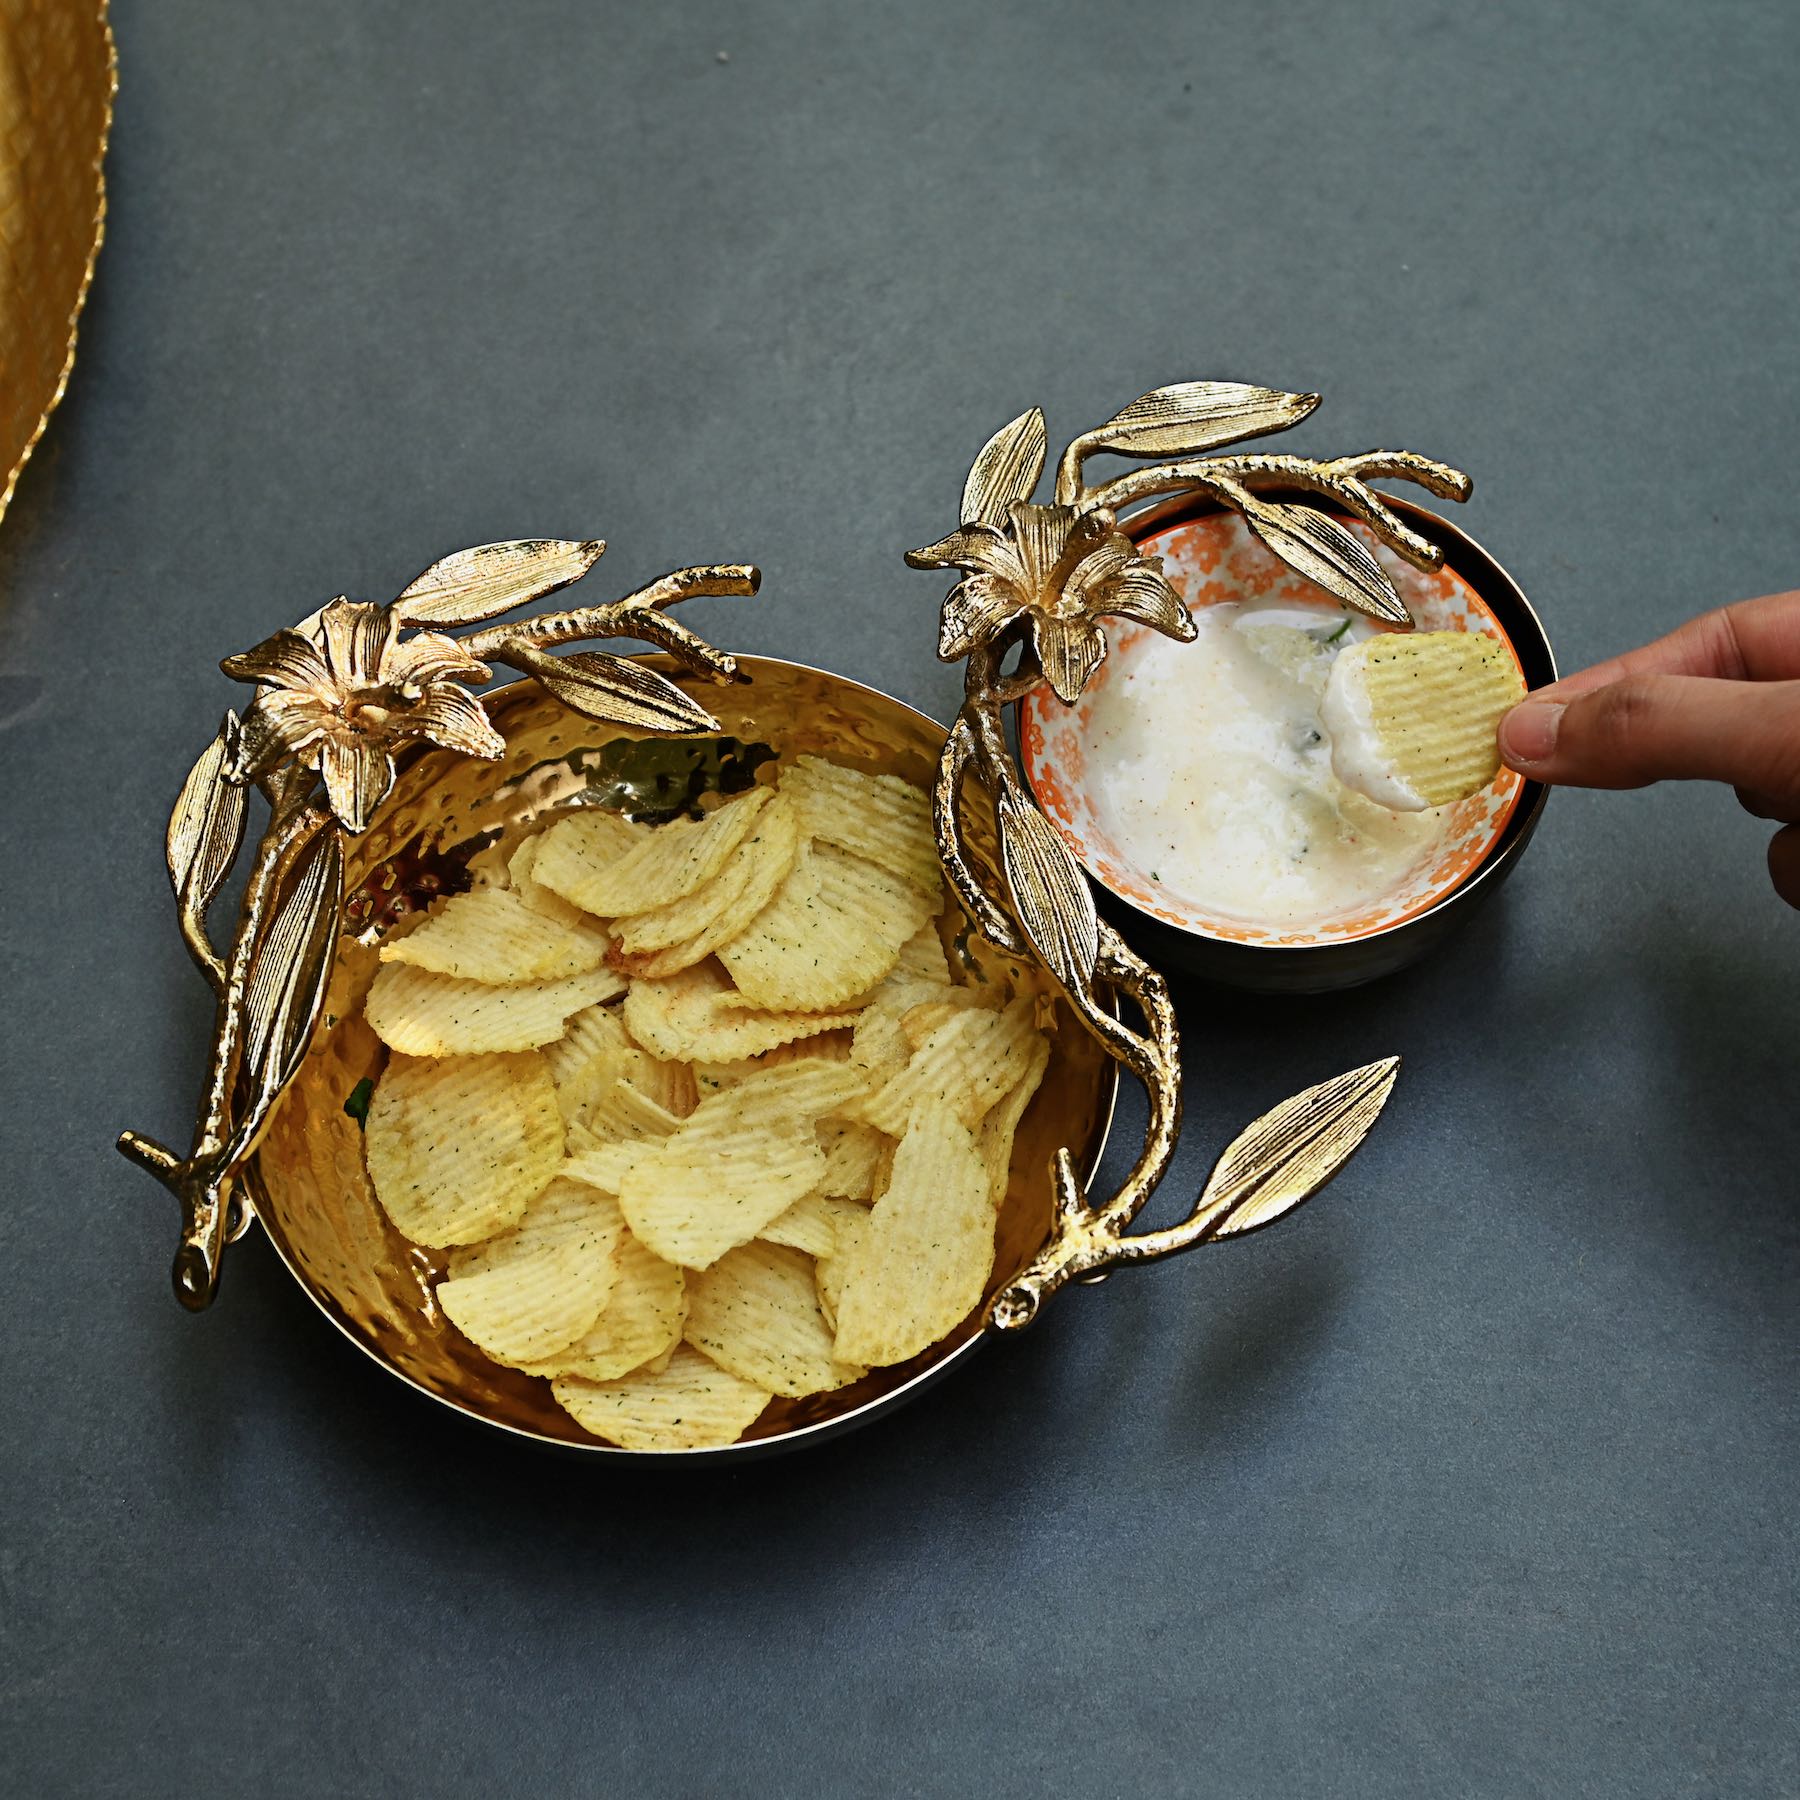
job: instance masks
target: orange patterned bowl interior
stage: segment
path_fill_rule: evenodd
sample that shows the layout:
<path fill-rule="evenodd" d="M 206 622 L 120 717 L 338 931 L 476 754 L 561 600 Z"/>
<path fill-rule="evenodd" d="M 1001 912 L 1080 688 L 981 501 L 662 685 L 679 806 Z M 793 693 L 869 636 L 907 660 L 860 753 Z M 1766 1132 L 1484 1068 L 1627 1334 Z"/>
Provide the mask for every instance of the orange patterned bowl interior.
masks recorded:
<path fill-rule="evenodd" d="M 1487 789 L 1451 807 L 1448 834 L 1376 900 L 1316 922 L 1265 925 L 1209 911 L 1155 883 L 1121 851 L 1091 796 L 1087 777 L 1092 701 L 1129 668 L 1153 633 L 1145 626 L 1110 619 L 1106 624 L 1111 651 L 1074 707 L 1064 707 L 1043 685 L 1029 695 L 1020 708 L 1020 743 L 1026 774 L 1039 805 L 1082 865 L 1105 886 L 1157 920 L 1201 936 L 1257 946 L 1304 947 L 1355 941 L 1390 930 L 1437 905 L 1482 864 L 1500 840 L 1525 788 L 1523 779 L 1505 768 Z M 1142 540 L 1143 551 L 1162 556 L 1165 573 L 1190 610 L 1229 601 L 1314 603 L 1320 591 L 1263 547 L 1236 513 L 1217 513 L 1172 525 Z M 1517 659 L 1517 650 L 1487 604 L 1449 567 L 1425 574 L 1399 558 L 1357 521 L 1344 522 L 1371 546 L 1422 630 L 1478 631 L 1502 640 Z"/>

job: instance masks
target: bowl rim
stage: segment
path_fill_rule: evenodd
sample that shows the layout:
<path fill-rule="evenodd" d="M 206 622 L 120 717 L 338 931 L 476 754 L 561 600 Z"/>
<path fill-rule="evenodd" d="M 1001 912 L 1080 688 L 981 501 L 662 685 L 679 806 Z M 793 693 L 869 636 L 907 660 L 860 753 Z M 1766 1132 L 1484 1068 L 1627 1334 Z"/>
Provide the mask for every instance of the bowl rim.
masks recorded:
<path fill-rule="evenodd" d="M 1273 944 L 1225 936 L 1148 913 L 1081 861 L 1085 873 L 1116 903 L 1171 933 L 1230 952 L 1266 959 L 1313 959 L 1356 951 L 1412 929 L 1475 892 L 1510 864 L 1532 835 L 1550 792 L 1548 786 L 1526 778 L 1480 863 L 1432 903 L 1376 929 L 1351 938 L 1304 944 Z M 1444 547 L 1447 561 L 1493 611 L 1492 587 L 1499 587 L 1507 603 L 1515 605 L 1532 641 L 1521 647 L 1518 634 L 1503 619 L 1496 619 L 1522 666 L 1532 650 L 1540 654 L 1553 682 L 1558 674 L 1553 646 L 1537 612 L 1511 573 L 1465 530 L 1426 507 L 1396 495 L 1383 494 L 1382 501 Z M 1137 544 L 1181 523 L 1231 510 L 1209 495 L 1191 492 L 1153 503 L 1120 518 L 1119 528 Z M 1258 491 L 1341 518 L 1352 516 L 1303 489 L 1274 486 Z M 1021 754 L 1020 762 L 1028 787 L 1032 786 L 1029 761 Z"/>
<path fill-rule="evenodd" d="M 488 1427 L 543 1450 L 572 1456 L 603 1455 L 661 1463 L 731 1458 L 743 1461 L 803 1447 L 871 1422 L 876 1415 L 917 1396 L 994 1335 L 985 1319 L 969 1337 L 901 1384 L 843 1413 L 777 1435 L 729 1444 L 661 1450 L 632 1449 L 596 1439 L 587 1443 L 552 1436 L 491 1417 L 462 1400 L 433 1390 L 382 1356 L 328 1307 L 299 1269 L 282 1240 L 265 1226 L 261 1234 L 300 1290 L 331 1325 L 378 1368 L 472 1427 Z M 898 707 L 945 737 L 950 729 L 908 702 L 854 678 L 788 658 L 740 654 L 734 659 L 753 685 L 757 669 L 778 668 L 823 677 Z M 1120 1063 L 1105 1058 L 1098 1134 L 1086 1176 L 1090 1184 L 1098 1173 L 1115 1122 L 1121 1081 Z M 268 1199 L 261 1173 L 260 1146 L 246 1161 L 240 1174 L 258 1224 Z M 534 685 L 521 679 L 487 691 L 482 696 L 484 705 Z M 629 656 L 626 660 L 656 662 L 663 653 L 651 651 Z"/>

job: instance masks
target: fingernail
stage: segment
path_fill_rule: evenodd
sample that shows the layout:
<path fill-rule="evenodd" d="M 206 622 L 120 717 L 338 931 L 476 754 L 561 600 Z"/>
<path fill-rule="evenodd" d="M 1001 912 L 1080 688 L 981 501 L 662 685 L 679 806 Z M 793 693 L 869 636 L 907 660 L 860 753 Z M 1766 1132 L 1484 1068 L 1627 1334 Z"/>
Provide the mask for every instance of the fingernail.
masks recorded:
<path fill-rule="evenodd" d="M 1565 706 L 1559 703 L 1529 700 L 1516 707 L 1504 717 L 1500 730 L 1500 748 L 1508 764 L 1539 763 L 1549 759 L 1554 753 Z"/>

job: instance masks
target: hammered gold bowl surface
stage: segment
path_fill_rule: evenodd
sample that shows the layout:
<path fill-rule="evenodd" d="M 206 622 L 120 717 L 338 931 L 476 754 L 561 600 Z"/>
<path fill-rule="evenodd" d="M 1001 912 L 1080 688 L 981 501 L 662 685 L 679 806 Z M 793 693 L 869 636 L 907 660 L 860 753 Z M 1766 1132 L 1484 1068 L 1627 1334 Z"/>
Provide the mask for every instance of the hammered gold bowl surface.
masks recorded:
<path fill-rule="evenodd" d="M 255 1212 L 290 1271 L 327 1317 L 388 1371 L 470 1417 L 546 1443 L 627 1456 L 588 1434 L 553 1402 L 548 1383 L 493 1363 L 447 1323 L 432 1295 L 446 1258 L 408 1242 L 389 1225 L 365 1175 L 360 1127 L 343 1105 L 361 1079 L 379 1074 L 386 1052 L 361 1017 L 359 1003 L 376 962 L 379 921 L 342 938 L 324 1016 L 299 1075 L 281 1103 L 247 1174 Z M 491 765 L 432 750 L 409 764 L 367 833 L 347 844 L 346 895 L 384 907 L 429 901 L 434 870 L 479 839 L 521 837 L 546 814 L 578 803 L 590 780 L 570 758 L 632 733 L 583 720 L 533 686 L 521 684 L 491 697 L 488 712 L 507 743 L 505 758 Z M 646 657 L 715 712 L 730 737 L 770 746 L 781 760 L 811 751 L 928 786 L 946 732 L 912 708 L 845 678 L 771 659 L 741 658 L 749 682 L 722 690 L 680 675 L 666 658 Z M 1047 1075 L 1021 1125 L 999 1227 L 990 1295 L 1022 1269 L 1048 1236 L 1051 1217 L 1050 1163 L 1058 1146 L 1067 1145 L 1083 1170 L 1097 1163 L 1111 1115 L 1117 1071 L 1059 998 Z M 980 1309 L 944 1340 L 909 1363 L 879 1370 L 841 1391 L 794 1400 L 777 1397 L 740 1444 L 685 1456 L 729 1456 L 793 1445 L 868 1419 L 934 1379 L 981 1337 Z M 1038 970 L 1009 965 L 1021 986 L 1051 992 Z"/>
<path fill-rule="evenodd" d="M 102 167 L 116 85 L 113 47 L 105 6 L 92 0 L 0 0 L 0 516 L 10 501 L 18 476 L 64 390 L 74 360 L 77 325 L 101 241 L 106 206 Z"/>

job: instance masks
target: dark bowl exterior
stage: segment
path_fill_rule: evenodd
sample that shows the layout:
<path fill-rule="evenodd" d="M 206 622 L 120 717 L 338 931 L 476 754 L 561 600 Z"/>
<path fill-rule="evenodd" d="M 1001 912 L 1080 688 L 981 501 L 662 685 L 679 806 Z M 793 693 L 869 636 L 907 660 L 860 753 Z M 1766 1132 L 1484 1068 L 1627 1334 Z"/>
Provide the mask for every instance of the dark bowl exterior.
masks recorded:
<path fill-rule="evenodd" d="M 1153 965 L 1254 992 L 1308 994 L 1351 988 L 1394 972 L 1428 955 L 1477 912 L 1517 865 L 1536 828 L 1549 793 L 1543 785 L 1527 781 L 1506 828 L 1485 860 L 1437 905 L 1396 925 L 1347 942 L 1297 947 L 1247 944 L 1187 931 L 1150 916 L 1097 881 L 1093 883 L 1103 912 Z M 1393 496 L 1383 498 L 1424 536 L 1444 547 L 1447 561 L 1491 608 L 1518 655 L 1529 688 L 1539 688 L 1557 679 L 1554 656 L 1544 627 L 1516 582 L 1480 545 L 1448 521 L 1425 508 Z M 1123 519 L 1122 528 L 1139 544 L 1168 528 L 1221 510 L 1217 503 L 1200 496 L 1180 496 Z M 1303 492 L 1278 490 L 1272 496 L 1289 503 L 1314 504 Z"/>

